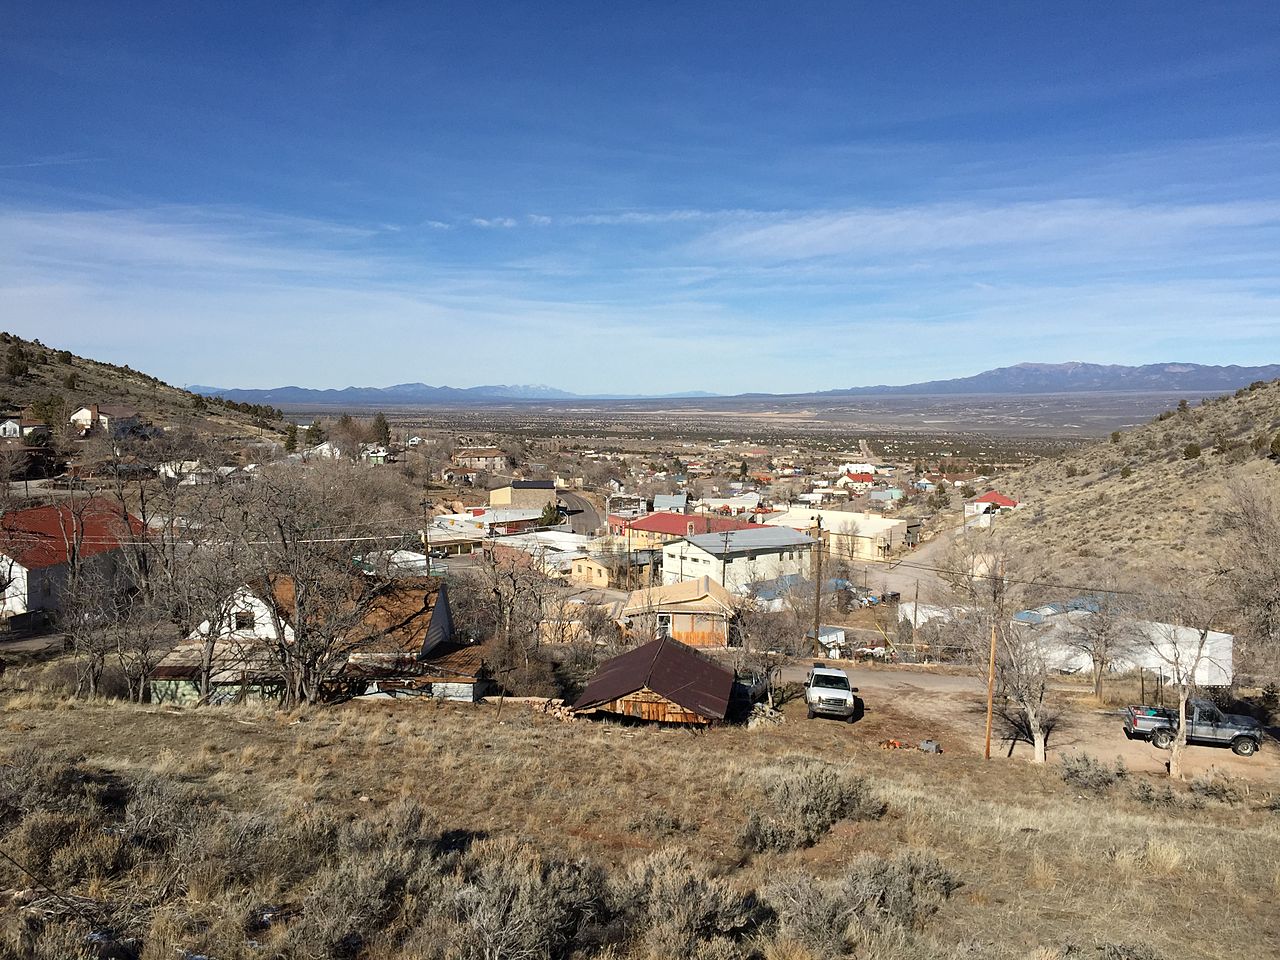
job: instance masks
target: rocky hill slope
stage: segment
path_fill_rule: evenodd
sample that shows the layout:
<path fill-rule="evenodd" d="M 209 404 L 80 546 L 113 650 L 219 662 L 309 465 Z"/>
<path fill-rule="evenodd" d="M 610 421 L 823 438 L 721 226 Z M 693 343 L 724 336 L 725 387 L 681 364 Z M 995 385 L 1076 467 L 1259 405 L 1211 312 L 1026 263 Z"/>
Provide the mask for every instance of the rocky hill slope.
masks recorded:
<path fill-rule="evenodd" d="M 1174 562 L 1208 570 L 1230 553 L 1230 540 L 1220 518 L 1238 483 L 1280 489 L 1280 381 L 1257 382 L 1234 393 L 1167 410 L 1150 423 L 1028 466 L 1002 479 L 1000 488 L 1025 504 L 1001 524 L 1015 539 L 1043 546 L 1070 568 L 1103 573 L 1116 569 L 1151 570 Z"/>
<path fill-rule="evenodd" d="M 13 413 L 31 407 L 38 418 L 57 428 L 65 424 L 73 409 L 93 403 L 134 408 L 157 427 L 191 426 L 214 434 L 258 437 L 278 435 L 283 429 L 280 412 L 270 406 L 238 403 L 202 397 L 129 367 L 103 363 L 7 333 L 0 333 L 0 411 Z"/>

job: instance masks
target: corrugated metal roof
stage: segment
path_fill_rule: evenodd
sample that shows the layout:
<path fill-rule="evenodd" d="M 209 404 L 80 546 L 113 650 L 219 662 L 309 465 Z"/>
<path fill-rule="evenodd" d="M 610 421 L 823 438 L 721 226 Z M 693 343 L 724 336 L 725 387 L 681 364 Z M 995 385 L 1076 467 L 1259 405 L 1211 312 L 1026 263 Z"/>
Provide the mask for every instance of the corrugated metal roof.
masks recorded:
<path fill-rule="evenodd" d="M 606 661 L 600 668 L 574 705 L 574 709 L 589 709 L 621 698 L 645 688 L 709 720 L 721 720 L 726 716 L 734 679 L 733 673 L 679 641 L 664 637 Z"/>
<path fill-rule="evenodd" d="M 107 500 L 96 499 L 25 509 L 4 514 L 0 519 L 0 552 L 29 570 L 69 563 L 73 549 L 83 559 L 118 549 L 132 537 L 141 535 L 145 528 L 141 522 Z"/>
<path fill-rule="evenodd" d="M 751 525 L 750 529 L 738 530 L 698 535 L 686 538 L 689 543 L 715 556 L 756 551 L 769 551 L 811 545 L 815 542 L 813 538 L 786 527 Z"/>

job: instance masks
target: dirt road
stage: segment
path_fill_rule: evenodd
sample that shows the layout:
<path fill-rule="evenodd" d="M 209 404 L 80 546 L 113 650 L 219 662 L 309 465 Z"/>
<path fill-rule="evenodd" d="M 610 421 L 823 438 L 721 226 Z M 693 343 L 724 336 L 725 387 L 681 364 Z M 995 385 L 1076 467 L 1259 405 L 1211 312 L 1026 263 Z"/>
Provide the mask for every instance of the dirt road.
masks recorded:
<path fill-rule="evenodd" d="M 866 719 L 850 726 L 850 737 L 877 741 L 888 737 L 914 743 L 924 739 L 938 740 L 947 752 L 979 754 L 983 751 L 985 727 L 985 681 L 980 677 L 929 672 L 924 668 L 845 665 L 866 706 Z M 1071 699 L 1062 707 L 1060 719 L 1049 739 L 1050 762 L 1056 762 L 1063 754 L 1085 752 L 1108 764 L 1120 759 L 1129 770 L 1140 773 L 1162 773 L 1170 754 L 1142 740 L 1129 741 L 1124 735 L 1117 707 L 1100 708 L 1084 699 Z M 1183 763 L 1186 777 L 1193 778 L 1216 772 L 1271 786 L 1280 783 L 1280 744 L 1270 738 L 1253 758 L 1240 758 L 1226 748 L 1189 745 Z M 993 744 L 993 758 L 1029 759 L 1031 745 L 1002 739 L 999 722 Z M 784 669 L 784 682 L 803 682 L 808 665 L 807 661 Z M 802 720 L 802 707 L 788 715 Z"/>

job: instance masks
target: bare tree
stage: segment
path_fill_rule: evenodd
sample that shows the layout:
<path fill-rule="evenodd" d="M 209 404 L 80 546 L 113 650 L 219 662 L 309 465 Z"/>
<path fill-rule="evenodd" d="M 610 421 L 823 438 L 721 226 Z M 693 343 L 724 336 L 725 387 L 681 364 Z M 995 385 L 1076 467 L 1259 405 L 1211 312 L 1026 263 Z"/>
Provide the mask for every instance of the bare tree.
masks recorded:
<path fill-rule="evenodd" d="M 1063 641 L 1068 648 L 1089 657 L 1094 695 L 1101 702 L 1103 677 L 1107 669 L 1131 657 L 1141 640 L 1134 624 L 1134 603 L 1127 593 L 1118 592 L 1119 588 L 1112 578 L 1104 574 L 1100 581 L 1104 584 L 1103 589 L 1091 597 L 1091 609 L 1074 619 L 1063 635 Z"/>
<path fill-rule="evenodd" d="M 1151 609 L 1160 616 L 1160 621 L 1149 622 L 1143 632 L 1141 643 L 1150 654 L 1161 662 L 1178 696 L 1178 725 L 1171 744 L 1169 775 L 1175 779 L 1182 779 L 1182 757 L 1187 744 L 1188 703 L 1200 678 L 1202 668 L 1208 663 L 1215 631 L 1212 626 L 1222 607 L 1214 598 L 1219 595 L 1219 576 L 1205 579 L 1188 570 L 1174 572 L 1147 600 Z"/>
<path fill-rule="evenodd" d="M 1226 594 L 1230 599 L 1245 640 L 1240 649 L 1240 660 L 1250 667 L 1273 677 L 1280 675 L 1280 564 L 1280 496 L 1258 483 L 1247 483 L 1242 480 L 1233 484 L 1224 517 L 1226 529 L 1233 536 L 1229 561 L 1225 566 Z"/>
<path fill-rule="evenodd" d="M 966 612 L 956 623 L 957 640 L 967 645 L 977 662 L 986 663 L 993 632 L 996 646 L 996 676 L 999 694 L 1014 710 L 1009 714 L 1014 729 L 1032 742 L 1034 762 L 1043 763 L 1047 758 L 1047 741 L 1053 718 L 1046 702 L 1049 674 L 1042 642 L 1035 632 L 1013 620 L 1014 613 L 1035 603 L 1038 591 L 1035 585 L 1047 578 L 1034 555 L 1015 548 L 993 530 L 969 533 L 953 542 L 942 566 L 949 572 L 943 573 Z"/>
<path fill-rule="evenodd" d="M 236 501 L 242 512 L 238 528 L 239 545 L 252 573 L 252 582 L 271 614 L 275 638 L 271 648 L 284 680 L 284 706 L 319 700 L 325 685 L 345 663 L 351 652 L 361 643 L 359 627 L 384 582 L 379 578 L 356 572 L 352 557 L 369 553 L 378 543 L 370 517 L 358 499 L 357 467 L 334 460 L 300 469 L 290 465 L 263 469 L 253 483 L 237 490 Z"/>

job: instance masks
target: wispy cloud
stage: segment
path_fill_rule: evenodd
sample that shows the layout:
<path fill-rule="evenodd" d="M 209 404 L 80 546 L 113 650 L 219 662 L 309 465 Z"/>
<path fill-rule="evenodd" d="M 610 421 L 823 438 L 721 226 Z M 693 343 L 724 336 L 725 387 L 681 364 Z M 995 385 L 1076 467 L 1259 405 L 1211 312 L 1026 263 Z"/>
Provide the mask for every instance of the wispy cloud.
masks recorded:
<path fill-rule="evenodd" d="M 1089 199 L 1042 202 L 978 204 L 934 204 L 835 211 L 776 218 L 773 222 L 736 224 L 715 229 L 699 240 L 700 249 L 720 255 L 772 261 L 860 255 L 897 256 L 944 251 L 1039 247 L 1113 250 L 1118 247 L 1154 248 L 1183 243 L 1205 231 L 1234 230 L 1280 226 L 1280 203 L 1271 201 L 1210 204 L 1125 204 Z"/>
<path fill-rule="evenodd" d="M 41 168 L 82 164 L 100 162 L 102 157 L 69 155 L 63 156 L 38 157 L 22 161 L 0 163 L 0 170 L 12 170 L 34 168 Z"/>

